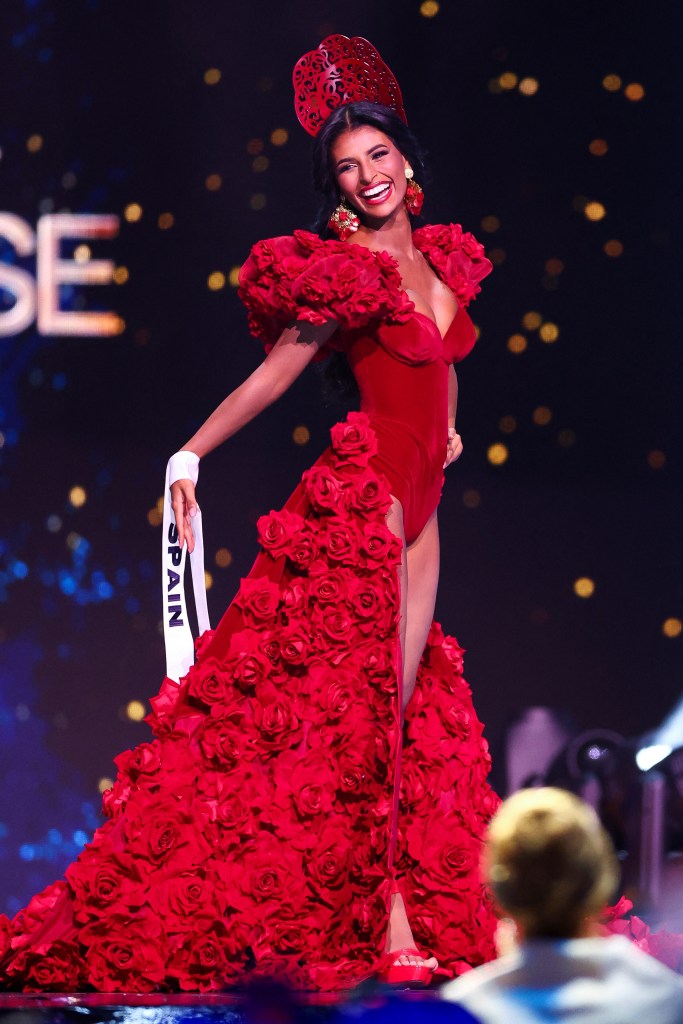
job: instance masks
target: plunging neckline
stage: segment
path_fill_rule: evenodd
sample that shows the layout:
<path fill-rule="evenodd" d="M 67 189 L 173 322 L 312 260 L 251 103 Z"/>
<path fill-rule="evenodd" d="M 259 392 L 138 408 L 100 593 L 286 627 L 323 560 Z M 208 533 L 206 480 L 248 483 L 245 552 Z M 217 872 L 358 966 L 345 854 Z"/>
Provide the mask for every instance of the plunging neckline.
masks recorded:
<path fill-rule="evenodd" d="M 407 290 L 403 285 L 402 277 L 400 292 L 413 307 L 412 317 L 421 317 L 431 324 L 436 330 L 443 345 L 453 326 L 462 307 L 455 294 L 456 310 L 443 335 L 436 320 L 427 314 L 415 309 L 415 302 L 410 297 Z M 400 267 L 396 258 L 385 250 L 374 250 L 357 242 L 346 242 L 350 246 L 361 248 L 376 255 L 381 255 L 389 259 L 400 275 Z M 418 246 L 413 246 L 422 255 L 435 277 L 453 294 L 452 290 L 426 255 Z"/>

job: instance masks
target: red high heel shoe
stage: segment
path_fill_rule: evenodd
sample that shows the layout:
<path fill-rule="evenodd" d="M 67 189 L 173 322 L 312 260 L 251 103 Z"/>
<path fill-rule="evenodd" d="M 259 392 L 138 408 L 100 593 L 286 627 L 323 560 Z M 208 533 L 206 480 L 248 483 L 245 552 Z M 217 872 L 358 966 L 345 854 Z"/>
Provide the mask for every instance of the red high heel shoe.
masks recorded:
<path fill-rule="evenodd" d="M 415 947 L 407 947 L 385 953 L 380 962 L 376 978 L 382 983 L 407 988 L 419 988 L 429 986 L 435 971 L 423 965 L 411 964 L 398 964 L 394 962 L 402 955 L 410 955 L 423 956 Z"/>

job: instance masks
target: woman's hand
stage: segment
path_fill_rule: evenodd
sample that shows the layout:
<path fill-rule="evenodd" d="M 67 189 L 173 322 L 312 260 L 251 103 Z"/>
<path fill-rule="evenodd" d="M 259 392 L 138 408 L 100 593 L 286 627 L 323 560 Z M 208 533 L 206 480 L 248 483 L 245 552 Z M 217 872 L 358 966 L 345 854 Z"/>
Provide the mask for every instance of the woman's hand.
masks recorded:
<path fill-rule="evenodd" d="M 446 459 L 443 466 L 444 469 L 459 458 L 463 450 L 463 446 L 461 437 L 453 428 L 449 428 L 448 437 Z"/>
<path fill-rule="evenodd" d="M 171 502 L 174 513 L 179 545 L 181 549 L 186 541 L 189 554 L 193 551 L 195 542 L 192 527 L 192 521 L 198 510 L 195 494 L 195 487 L 190 479 L 179 479 L 170 486 L 171 496 Z"/>

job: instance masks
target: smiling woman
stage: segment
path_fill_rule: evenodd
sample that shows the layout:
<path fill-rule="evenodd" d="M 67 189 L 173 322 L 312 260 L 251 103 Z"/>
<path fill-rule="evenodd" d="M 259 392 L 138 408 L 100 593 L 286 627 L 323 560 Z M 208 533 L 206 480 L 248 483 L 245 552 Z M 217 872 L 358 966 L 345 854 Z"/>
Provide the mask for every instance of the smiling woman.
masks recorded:
<path fill-rule="evenodd" d="M 265 343 L 266 358 L 248 379 L 229 395 L 169 463 L 172 557 L 195 546 L 197 463 L 283 393 L 311 361 L 343 352 L 360 390 L 360 410 L 332 428 L 330 444 L 282 508 L 258 520 L 261 553 L 215 631 L 204 632 L 186 675 L 165 680 L 149 719 L 155 739 L 117 758 L 118 778 L 103 800 L 108 820 L 66 875 L 5 926 L 0 975 L 6 984 L 120 990 L 219 990 L 250 972 L 276 974 L 303 988 L 344 989 L 374 974 L 399 985 L 428 984 L 438 966 L 449 976 L 492 957 L 494 918 L 477 870 L 483 831 L 497 800 L 486 783 L 490 759 L 462 672 L 461 648 L 432 621 L 439 568 L 438 506 L 446 468 L 463 450 L 455 425 L 457 386 L 454 364 L 471 350 L 476 336 L 466 308 L 491 268 L 480 244 L 457 224 L 422 227 L 413 233 L 409 216 L 422 204 L 413 176 L 424 179 L 419 147 L 405 124 L 396 81 L 368 42 L 333 36 L 296 65 L 309 70 L 297 87 L 298 116 L 316 138 L 314 172 L 325 202 L 320 234 L 304 231 L 256 243 L 241 270 L 239 293 L 249 312 L 249 329 Z M 332 68 L 334 91 L 325 84 Z"/>

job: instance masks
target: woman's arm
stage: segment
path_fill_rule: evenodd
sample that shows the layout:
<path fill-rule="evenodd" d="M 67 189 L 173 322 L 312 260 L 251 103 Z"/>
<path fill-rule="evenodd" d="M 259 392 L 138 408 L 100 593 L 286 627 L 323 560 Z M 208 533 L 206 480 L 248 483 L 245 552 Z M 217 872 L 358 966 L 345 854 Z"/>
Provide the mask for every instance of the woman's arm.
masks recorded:
<path fill-rule="evenodd" d="M 291 385 L 335 331 L 336 325 L 332 320 L 321 326 L 299 322 L 285 329 L 273 348 L 264 360 L 246 380 L 227 396 L 183 447 L 183 451 L 190 451 L 201 458 L 232 436 L 284 393 Z M 180 547 L 187 541 L 189 551 L 193 550 L 195 542 L 190 521 L 196 513 L 195 487 L 190 479 L 179 479 L 171 485 L 172 502 Z"/>
<path fill-rule="evenodd" d="M 444 463 L 444 469 L 452 462 L 459 458 L 463 449 L 462 441 L 455 428 L 458 396 L 458 382 L 455 367 L 450 364 L 448 372 L 448 434 L 446 459 Z"/>

